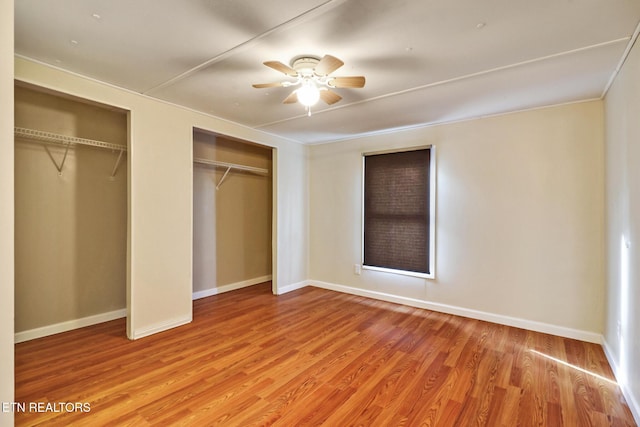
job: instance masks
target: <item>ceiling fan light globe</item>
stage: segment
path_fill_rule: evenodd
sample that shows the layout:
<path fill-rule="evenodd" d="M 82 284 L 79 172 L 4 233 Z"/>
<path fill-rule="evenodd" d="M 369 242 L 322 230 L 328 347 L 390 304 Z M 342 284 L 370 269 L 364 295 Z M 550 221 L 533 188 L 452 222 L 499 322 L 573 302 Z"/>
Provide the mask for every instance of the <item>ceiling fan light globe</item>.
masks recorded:
<path fill-rule="evenodd" d="M 305 84 L 296 91 L 298 100 L 301 104 L 307 107 L 313 106 L 317 103 L 320 98 L 319 90 L 316 86 L 311 83 L 307 83 L 309 84 Z"/>

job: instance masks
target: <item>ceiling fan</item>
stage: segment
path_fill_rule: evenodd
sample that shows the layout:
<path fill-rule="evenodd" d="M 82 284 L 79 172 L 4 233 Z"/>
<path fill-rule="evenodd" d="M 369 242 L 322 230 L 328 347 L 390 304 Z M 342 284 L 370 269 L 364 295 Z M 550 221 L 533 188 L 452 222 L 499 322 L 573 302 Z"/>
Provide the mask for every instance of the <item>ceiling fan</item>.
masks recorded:
<path fill-rule="evenodd" d="M 329 105 L 333 104 L 341 100 L 341 96 L 330 89 L 337 88 L 362 88 L 365 84 L 365 76 L 332 77 L 328 76 L 342 66 L 344 62 L 337 58 L 330 55 L 326 55 L 320 59 L 318 56 L 303 55 L 293 58 L 290 66 L 278 61 L 267 61 L 263 64 L 296 80 L 251 85 L 255 88 L 288 87 L 301 86 L 284 99 L 283 103 L 288 104 L 299 102 L 306 107 L 307 113 L 311 115 L 310 107 L 314 105 L 321 99 Z"/>

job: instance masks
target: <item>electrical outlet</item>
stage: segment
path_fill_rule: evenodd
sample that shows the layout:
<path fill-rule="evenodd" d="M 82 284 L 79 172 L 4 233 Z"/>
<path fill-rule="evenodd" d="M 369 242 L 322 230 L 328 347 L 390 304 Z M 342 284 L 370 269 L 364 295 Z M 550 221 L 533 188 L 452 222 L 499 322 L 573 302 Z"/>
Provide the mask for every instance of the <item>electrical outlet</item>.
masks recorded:
<path fill-rule="evenodd" d="M 360 264 L 354 264 L 354 274 L 359 275 L 361 274 L 361 268 Z"/>

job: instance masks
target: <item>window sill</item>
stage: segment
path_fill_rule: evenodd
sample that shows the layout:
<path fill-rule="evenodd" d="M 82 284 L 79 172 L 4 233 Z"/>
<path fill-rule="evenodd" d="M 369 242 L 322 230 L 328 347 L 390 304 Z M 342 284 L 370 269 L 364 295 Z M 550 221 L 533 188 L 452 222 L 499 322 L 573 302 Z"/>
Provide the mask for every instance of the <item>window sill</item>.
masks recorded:
<path fill-rule="evenodd" d="M 414 277 L 426 279 L 435 279 L 435 274 L 431 273 L 424 273 L 393 269 L 378 267 L 363 265 L 362 268 L 364 270 L 368 270 L 388 273 Z"/>

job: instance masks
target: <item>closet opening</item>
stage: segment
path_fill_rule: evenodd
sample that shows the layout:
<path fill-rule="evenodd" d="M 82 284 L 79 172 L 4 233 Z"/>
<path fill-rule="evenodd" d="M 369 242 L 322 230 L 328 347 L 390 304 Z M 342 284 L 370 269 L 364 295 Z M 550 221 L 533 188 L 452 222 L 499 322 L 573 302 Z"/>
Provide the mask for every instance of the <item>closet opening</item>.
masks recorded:
<path fill-rule="evenodd" d="M 15 342 L 21 342 L 127 316 L 128 151 L 129 111 L 16 81 L 14 110 L 15 122 Z M 123 321 L 122 332 L 124 336 L 126 327 Z"/>
<path fill-rule="evenodd" d="M 272 279 L 274 253 L 272 249 L 273 195 L 273 148 L 200 129 L 194 128 L 193 137 L 193 300 L 270 281 L 273 294 L 277 286 Z"/>

